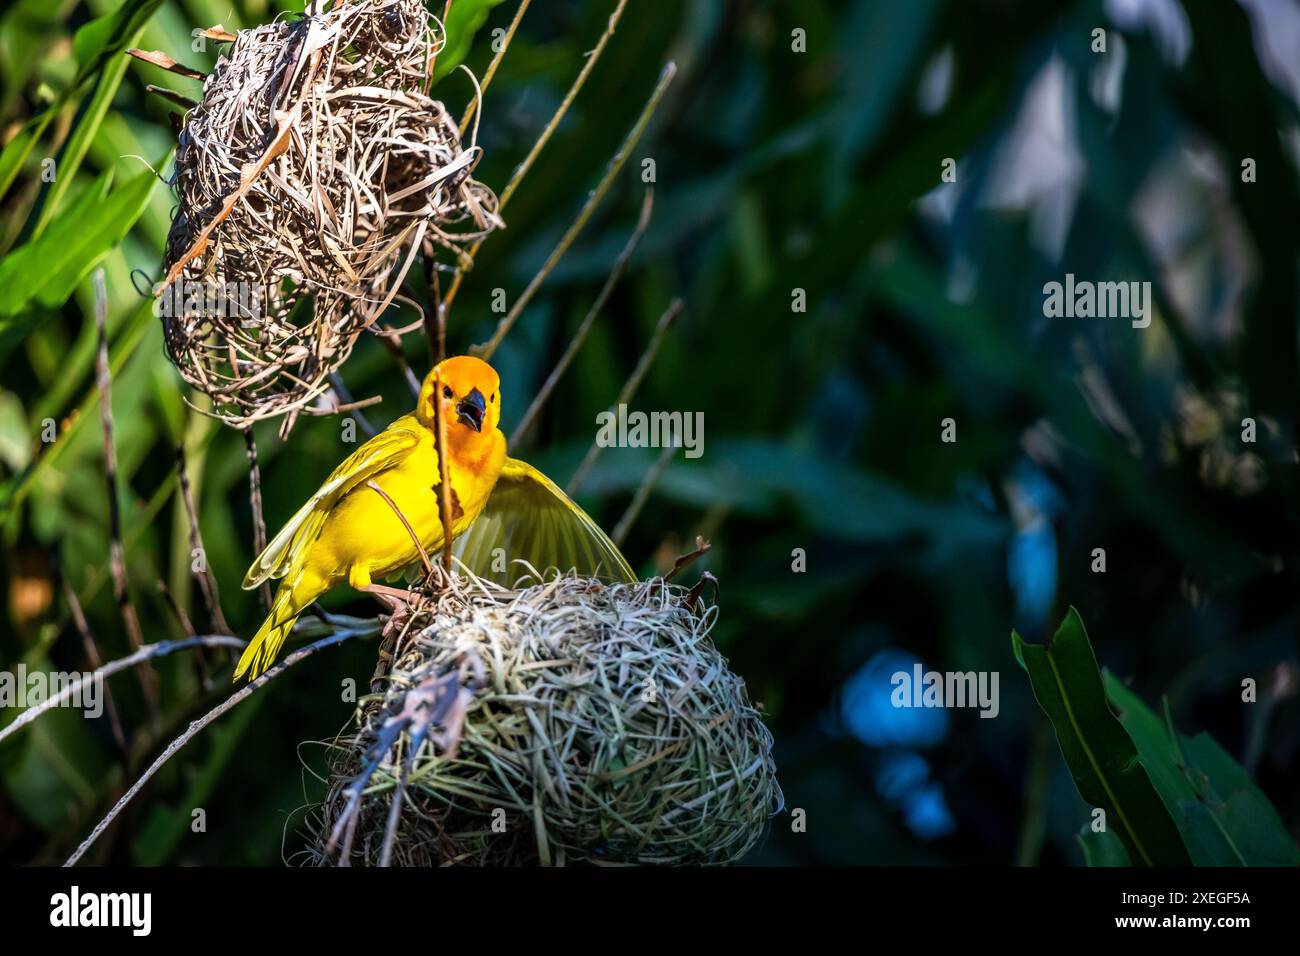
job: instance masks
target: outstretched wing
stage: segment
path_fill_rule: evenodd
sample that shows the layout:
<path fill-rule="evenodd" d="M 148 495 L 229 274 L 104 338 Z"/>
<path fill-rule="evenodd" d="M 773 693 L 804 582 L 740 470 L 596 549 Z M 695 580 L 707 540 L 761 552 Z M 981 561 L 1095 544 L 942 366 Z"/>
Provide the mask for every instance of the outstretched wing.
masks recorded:
<path fill-rule="evenodd" d="M 543 473 L 525 462 L 507 457 L 500 476 L 483 512 L 456 540 L 452 549 L 462 562 L 477 575 L 509 586 L 525 571 L 516 561 L 523 559 L 542 573 L 551 567 L 614 581 L 632 582 L 637 579 L 622 554 L 600 527 Z"/>
<path fill-rule="evenodd" d="M 279 531 L 248 570 L 242 584 L 244 589 L 253 589 L 266 580 L 284 576 L 297 556 L 316 539 L 332 506 L 348 492 L 401 461 L 420 441 L 422 427 L 413 416 L 408 415 L 394 422 L 389 428 L 367 441 L 334 470 L 322 486 Z"/>

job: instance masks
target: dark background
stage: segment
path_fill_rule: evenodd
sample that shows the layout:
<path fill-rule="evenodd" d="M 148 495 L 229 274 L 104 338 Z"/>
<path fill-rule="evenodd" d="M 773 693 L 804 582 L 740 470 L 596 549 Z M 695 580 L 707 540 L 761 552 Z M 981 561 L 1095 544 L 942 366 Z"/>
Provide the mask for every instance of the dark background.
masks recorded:
<path fill-rule="evenodd" d="M 1296 415 L 1300 9 L 1295 4 L 1217 0 L 1101 2 L 631 2 L 591 80 L 505 213 L 508 229 L 488 240 L 451 313 L 447 344 L 458 353 L 492 332 L 491 290 L 518 295 L 572 220 L 671 58 L 680 71 L 648 131 L 597 214 L 498 352 L 508 434 L 579 324 L 632 230 L 643 195 L 642 159 L 656 161 L 654 219 L 621 283 L 520 454 L 564 484 L 674 296 L 686 302 L 632 407 L 705 413 L 704 457 L 670 462 L 624 548 L 639 572 L 662 571 L 702 533 L 714 548 L 684 579 L 709 569 L 720 581 L 717 641 L 769 715 L 787 807 L 806 810 L 807 833 L 780 816 L 752 863 L 1080 864 L 1075 834 L 1089 817 L 1011 652 L 1010 629 L 1041 640 L 1073 604 L 1082 613 L 1101 661 L 1157 707 L 1163 694 L 1184 732 L 1208 731 L 1253 774 L 1293 834 L 1300 832 Z M 72 670 L 86 666 L 60 583 L 76 588 L 107 659 L 128 651 L 108 576 L 107 507 L 93 369 L 90 281 L 61 309 L 41 312 L 31 334 L 0 351 L 1 661 Z M 106 262 L 123 523 L 131 582 L 148 641 L 184 633 L 159 591 L 160 580 L 201 632 L 211 628 L 190 572 L 184 512 L 173 483 L 175 445 L 187 443 L 207 548 L 227 618 L 246 637 L 262 619 L 256 595 L 238 590 L 253 549 L 243 439 L 191 411 L 128 271 L 156 277 L 172 201 L 164 189 Z M 355 643 L 319 654 L 231 712 L 174 758 L 87 859 L 115 863 L 277 864 L 299 846 L 300 808 L 319 797 L 320 746 L 350 719 L 338 682 L 371 674 L 376 645 Z M 165 726 L 151 734 L 136 679 L 125 673 L 110 684 L 133 743 L 123 761 L 105 722 L 56 710 L 0 747 L 0 861 L 61 862 L 163 744 L 228 692 L 220 666 L 206 690 L 187 657 L 161 661 Z M 486 97 L 477 177 L 499 190 L 554 110 L 608 21 L 612 2 L 535 2 Z M 0 18 L 3 140 L 71 76 L 71 31 L 117 4 L 17 1 Z M 169 148 L 168 105 L 143 92 L 151 81 L 194 94 L 198 85 L 132 62 L 89 148 L 79 177 L 117 166 L 124 178 Z M 338 417 L 305 418 L 282 445 L 272 425 L 258 430 L 268 524 L 277 528 L 346 453 Z M 891 708 L 889 675 L 920 661 L 927 669 L 999 672 L 1000 714 Z M 216 54 L 188 52 L 194 26 L 253 26 L 279 8 L 256 1 L 168 0 L 136 43 L 208 69 Z M 1092 281 L 1151 281 L 1155 316 L 1144 330 L 1123 319 L 1044 318 L 1043 285 L 1069 274 Z M 616 523 L 657 454 L 652 450 L 608 449 L 579 499 L 607 529 Z M 365 416 L 381 426 L 409 409 L 410 394 L 386 351 L 367 339 L 343 372 L 354 397 L 384 396 Z M 41 201 L 38 157 L 60 153 L 40 146 L 4 201 L 0 250 L 21 242 Z M 515 13 L 513 1 L 495 8 L 465 62 L 482 76 L 491 32 Z M 61 422 L 60 454 L 32 462 L 43 418 Z M 435 88 L 458 116 L 472 89 L 462 73 Z M 368 615 L 374 606 L 344 589 L 326 605 Z M 410 335 L 405 352 L 419 375 L 429 367 L 425 340 Z M 190 833 L 191 808 L 206 809 L 208 833 Z M 1258 681 L 1259 702 L 1241 702 L 1242 679 Z M 794 548 L 806 550 L 807 571 L 791 571 Z M 956 159 L 956 182 L 941 181 L 944 159 Z M 1256 421 L 1257 441 L 1242 442 L 1244 418 Z M 1244 158 L 1255 160 L 1256 182 L 1241 181 Z M 940 441 L 948 417 L 958 440 Z"/>

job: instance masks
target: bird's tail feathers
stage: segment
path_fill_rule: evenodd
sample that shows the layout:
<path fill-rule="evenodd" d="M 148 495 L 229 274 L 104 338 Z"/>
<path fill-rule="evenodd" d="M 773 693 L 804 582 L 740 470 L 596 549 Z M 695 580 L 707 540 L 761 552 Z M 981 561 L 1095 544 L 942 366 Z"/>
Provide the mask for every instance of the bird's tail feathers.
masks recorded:
<path fill-rule="evenodd" d="M 233 680 L 237 681 L 247 672 L 249 681 L 254 680 L 268 669 L 274 661 L 306 603 L 296 600 L 295 593 L 296 588 L 286 582 L 277 591 L 269 614 L 257 633 L 248 643 L 235 669 Z"/>

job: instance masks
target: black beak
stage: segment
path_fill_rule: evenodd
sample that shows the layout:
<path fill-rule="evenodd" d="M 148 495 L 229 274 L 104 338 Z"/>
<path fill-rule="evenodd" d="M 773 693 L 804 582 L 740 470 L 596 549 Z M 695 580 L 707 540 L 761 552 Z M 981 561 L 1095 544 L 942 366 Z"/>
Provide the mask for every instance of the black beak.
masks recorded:
<path fill-rule="evenodd" d="M 459 420 L 470 426 L 477 432 L 481 431 L 486 405 L 484 398 L 476 387 L 467 396 L 458 402 L 456 408 Z"/>

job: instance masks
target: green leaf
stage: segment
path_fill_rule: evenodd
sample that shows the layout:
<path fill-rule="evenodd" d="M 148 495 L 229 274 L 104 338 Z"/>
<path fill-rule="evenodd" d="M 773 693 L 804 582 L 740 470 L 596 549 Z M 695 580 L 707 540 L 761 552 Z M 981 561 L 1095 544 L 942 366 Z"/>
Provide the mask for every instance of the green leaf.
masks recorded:
<path fill-rule="evenodd" d="M 109 59 L 119 54 L 131 44 L 137 33 L 161 5 L 161 0 L 127 0 L 119 8 L 82 26 L 74 35 L 73 46 L 79 68 L 74 80 L 60 95 L 55 103 L 41 113 L 31 118 L 6 146 L 0 156 L 0 199 L 5 195 L 26 162 L 32 150 L 50 123 L 73 99 L 88 80 L 99 72 Z"/>
<path fill-rule="evenodd" d="M 119 56 L 105 64 L 89 104 L 80 117 L 76 127 L 59 157 L 56 178 L 50 186 L 32 235 L 39 236 L 58 212 L 63 196 L 81 164 L 110 107 L 125 74 L 129 62 L 127 56 Z M 137 44 L 144 29 L 143 25 L 127 40 L 132 45 Z"/>
<path fill-rule="evenodd" d="M 1176 825 L 1139 759 L 1136 745 L 1110 709 L 1092 648 L 1078 612 L 1072 608 L 1056 633 L 1045 645 L 1027 644 L 1013 631 L 1012 642 L 1016 656 L 1029 675 L 1035 697 L 1051 721 L 1068 766 L 1084 800 L 1105 810 L 1108 825 L 1124 843 L 1131 859 L 1144 865 L 1190 866 L 1191 859 Z"/>
<path fill-rule="evenodd" d="M 51 107 L 27 121 L 22 128 L 5 146 L 0 155 L 0 199 L 4 196 L 22 169 L 33 148 L 58 111 L 58 107 Z"/>
<path fill-rule="evenodd" d="M 14 316 L 34 305 L 56 308 L 66 302 L 81 281 L 108 252 L 119 243 L 142 213 L 158 180 L 151 170 L 145 170 L 129 182 L 110 193 L 111 171 L 102 176 L 61 213 L 39 237 L 14 250 L 0 262 L 0 334 L 7 329 L 3 318 Z"/>
<path fill-rule="evenodd" d="M 461 64 L 468 55 L 475 34 L 485 22 L 492 8 L 498 5 L 503 0 L 456 0 L 452 6 L 445 25 L 447 41 L 435 61 L 434 83 L 440 80 Z"/>
<path fill-rule="evenodd" d="M 126 0 L 117 9 L 85 24 L 75 32 L 73 43 L 74 53 L 79 66 L 77 77 L 72 85 L 74 89 L 101 70 L 107 61 L 131 45 L 133 38 L 162 4 L 162 0 Z"/>
<path fill-rule="evenodd" d="M 1138 747 L 1140 758 L 1185 840 L 1196 865 L 1219 866 L 1259 866 L 1300 865 L 1300 853 L 1271 804 L 1246 773 L 1212 738 L 1203 733 L 1194 738 L 1174 734 L 1169 721 L 1163 720 L 1111 673 L 1105 675 L 1107 694 L 1118 711 L 1121 722 Z"/>
<path fill-rule="evenodd" d="M 1186 772 L 1210 816 L 1219 824 L 1247 865 L 1266 866 L 1300 866 L 1300 851 L 1272 805 L 1241 766 L 1208 734 L 1201 733 L 1194 737 L 1181 736 L 1182 747 L 1187 759 Z"/>
<path fill-rule="evenodd" d="M 1122 841 L 1111 831 L 1096 832 L 1092 830 L 1091 824 L 1084 824 L 1076 838 L 1082 850 L 1086 864 L 1091 867 L 1125 867 L 1133 865 Z"/>
<path fill-rule="evenodd" d="M 1184 837 L 1193 860 L 1197 865 L 1240 866 L 1246 862 L 1218 823 L 1210 814 L 1206 805 L 1199 801 L 1190 780 L 1184 771 L 1182 756 L 1162 720 L 1112 674 L 1105 674 L 1107 694 L 1117 710 L 1121 722 L 1137 745 L 1142 762 Z"/>

